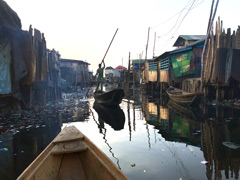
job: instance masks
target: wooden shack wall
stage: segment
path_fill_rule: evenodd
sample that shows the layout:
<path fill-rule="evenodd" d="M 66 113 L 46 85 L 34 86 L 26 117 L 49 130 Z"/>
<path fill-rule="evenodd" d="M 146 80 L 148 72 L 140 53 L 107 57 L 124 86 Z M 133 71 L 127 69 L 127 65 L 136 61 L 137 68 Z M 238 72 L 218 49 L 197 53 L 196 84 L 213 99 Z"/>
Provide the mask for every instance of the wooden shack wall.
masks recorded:
<path fill-rule="evenodd" d="M 237 31 L 232 33 L 229 27 L 226 32 L 223 28 L 222 22 L 219 17 L 215 27 L 215 35 L 214 32 L 214 28 L 212 27 L 211 33 L 209 38 L 208 38 L 204 54 L 203 55 L 203 62 L 202 83 L 203 87 L 206 97 L 211 98 L 211 97 L 216 98 L 217 101 L 220 101 L 224 99 L 229 99 L 240 98 L 240 76 L 237 69 L 240 65 L 240 55 L 239 57 L 240 49 L 240 27 L 238 27 Z M 235 72 L 235 78 L 234 74 Z"/>
<path fill-rule="evenodd" d="M 204 66 L 203 73 L 203 82 L 205 85 L 208 84 L 215 84 L 219 83 L 217 79 L 215 79 L 216 75 L 215 75 L 219 64 L 220 62 L 218 57 L 217 59 L 217 51 L 221 48 L 226 48 L 230 50 L 233 49 L 240 49 L 240 29 L 238 26 L 237 32 L 233 31 L 232 35 L 231 33 L 231 29 L 229 27 L 226 34 L 225 30 L 222 26 L 222 23 L 219 18 L 217 22 L 216 21 L 215 36 L 212 28 L 211 34 L 207 41 L 206 48 L 206 49 L 203 55 L 203 68 Z M 223 73 L 225 72 L 220 72 Z"/>

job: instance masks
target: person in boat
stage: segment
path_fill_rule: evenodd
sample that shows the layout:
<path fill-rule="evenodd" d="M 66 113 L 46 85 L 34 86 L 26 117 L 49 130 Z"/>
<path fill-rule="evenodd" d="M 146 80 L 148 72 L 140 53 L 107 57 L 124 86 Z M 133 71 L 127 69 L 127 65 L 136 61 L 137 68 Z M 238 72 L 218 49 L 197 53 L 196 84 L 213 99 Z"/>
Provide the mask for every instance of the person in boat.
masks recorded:
<path fill-rule="evenodd" d="M 103 67 L 101 67 L 101 62 L 99 65 L 99 69 L 98 67 L 97 72 L 95 76 L 96 77 L 97 75 L 97 86 L 95 92 L 97 92 L 100 84 L 101 88 L 101 91 L 103 91 L 103 87 L 104 79 L 103 75 L 105 67 L 105 64 L 103 60 L 102 64 L 103 62 Z"/>

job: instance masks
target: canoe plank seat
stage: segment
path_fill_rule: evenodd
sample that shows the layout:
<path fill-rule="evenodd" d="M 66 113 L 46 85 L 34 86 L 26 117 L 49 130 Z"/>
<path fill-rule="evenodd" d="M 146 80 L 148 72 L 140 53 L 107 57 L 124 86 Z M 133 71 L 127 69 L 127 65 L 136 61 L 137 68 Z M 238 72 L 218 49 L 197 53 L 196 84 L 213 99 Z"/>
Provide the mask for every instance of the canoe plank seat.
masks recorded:
<path fill-rule="evenodd" d="M 72 141 L 78 140 L 82 140 L 84 136 L 80 131 L 78 131 L 76 127 L 72 126 L 71 126 L 67 128 L 64 128 L 59 134 L 52 142 L 54 144 L 63 142 Z"/>
<path fill-rule="evenodd" d="M 80 152 L 87 150 L 88 147 L 87 146 L 83 141 L 72 141 L 68 142 L 62 143 L 55 144 L 55 145 L 52 150 L 51 153 L 53 155 L 57 155 L 69 153 Z"/>
<path fill-rule="evenodd" d="M 61 132 L 52 142 L 54 145 L 50 153 L 55 156 L 59 156 L 63 155 L 62 158 L 61 164 L 59 169 L 58 180 L 73 180 L 78 179 L 83 180 L 87 180 L 84 169 L 83 168 L 82 163 L 79 157 L 79 152 L 87 151 L 88 147 L 83 140 L 84 136 L 81 132 L 76 129 L 76 127 L 72 126 L 73 127 L 68 127 L 63 129 Z"/>

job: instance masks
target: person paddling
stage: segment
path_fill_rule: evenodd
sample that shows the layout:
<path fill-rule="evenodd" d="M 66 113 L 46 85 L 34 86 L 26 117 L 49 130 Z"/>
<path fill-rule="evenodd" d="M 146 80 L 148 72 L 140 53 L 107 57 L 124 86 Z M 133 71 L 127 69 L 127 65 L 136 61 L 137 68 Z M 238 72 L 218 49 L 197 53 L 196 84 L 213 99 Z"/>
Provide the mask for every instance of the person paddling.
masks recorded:
<path fill-rule="evenodd" d="M 101 63 L 99 64 L 99 68 L 97 70 L 95 77 L 97 77 L 97 86 L 95 92 L 97 92 L 100 84 L 101 86 L 101 91 L 103 91 L 103 87 L 104 79 L 103 75 L 105 67 L 105 65 L 104 61 L 102 61 L 103 65 L 103 67 L 101 67 Z"/>

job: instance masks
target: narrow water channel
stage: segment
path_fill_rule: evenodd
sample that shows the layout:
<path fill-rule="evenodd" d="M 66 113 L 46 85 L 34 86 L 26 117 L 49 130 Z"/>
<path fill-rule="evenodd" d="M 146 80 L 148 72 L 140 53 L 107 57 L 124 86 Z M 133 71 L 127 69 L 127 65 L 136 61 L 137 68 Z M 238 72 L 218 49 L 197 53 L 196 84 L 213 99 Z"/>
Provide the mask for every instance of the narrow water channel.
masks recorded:
<path fill-rule="evenodd" d="M 65 101 L 54 105 L 49 104 L 44 114 L 43 121 L 37 125 L 23 129 L 13 130 L 1 134 L 0 139 L 1 150 L 0 153 L 0 175 L 6 179 L 15 179 L 38 154 L 45 148 L 64 126 L 70 123 L 74 125 L 100 148 L 131 180 L 162 180 L 184 180 L 239 179 L 240 159 L 240 111 L 236 109 L 221 109 L 214 106 L 208 107 L 187 109 L 176 105 L 170 101 L 150 99 L 139 91 L 135 93 L 135 98 L 128 99 L 124 99 L 118 108 L 114 108 L 110 109 L 94 104 L 94 99 L 88 100 L 74 97 L 74 95 L 65 95 Z"/>

